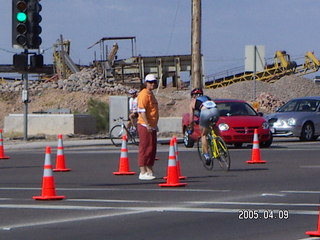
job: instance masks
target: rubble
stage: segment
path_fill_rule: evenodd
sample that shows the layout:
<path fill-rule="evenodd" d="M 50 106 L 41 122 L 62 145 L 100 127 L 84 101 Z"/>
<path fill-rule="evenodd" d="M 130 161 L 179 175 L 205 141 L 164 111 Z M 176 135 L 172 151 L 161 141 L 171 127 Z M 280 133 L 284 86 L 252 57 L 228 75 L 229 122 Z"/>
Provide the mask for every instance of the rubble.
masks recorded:
<path fill-rule="evenodd" d="M 258 112 L 259 111 L 267 113 L 270 113 L 274 111 L 283 105 L 285 102 L 274 97 L 272 94 L 262 92 L 256 99 L 256 102 L 258 102 L 259 106 Z"/>
<path fill-rule="evenodd" d="M 80 72 L 69 75 L 71 76 L 67 79 L 63 79 L 55 81 L 48 81 L 44 82 L 40 81 L 29 81 L 29 89 L 32 93 L 33 91 L 40 92 L 49 89 L 58 89 L 63 90 L 69 92 L 82 92 L 92 94 L 98 94 L 119 95 L 126 94 L 130 87 L 115 83 L 109 83 L 97 72 L 96 68 L 83 68 Z M 0 92 L 20 92 L 23 87 L 23 81 L 15 81 L 13 82 L 9 82 L 6 84 L 0 84 Z"/>

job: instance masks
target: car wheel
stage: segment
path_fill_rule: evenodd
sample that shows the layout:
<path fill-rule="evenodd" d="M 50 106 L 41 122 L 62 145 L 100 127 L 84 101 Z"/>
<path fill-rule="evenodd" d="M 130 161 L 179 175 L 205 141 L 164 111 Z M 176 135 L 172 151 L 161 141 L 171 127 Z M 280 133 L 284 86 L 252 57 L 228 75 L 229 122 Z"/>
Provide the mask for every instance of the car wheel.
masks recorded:
<path fill-rule="evenodd" d="M 258 145 L 263 148 L 267 148 L 270 147 L 273 141 L 273 137 L 271 133 L 270 139 L 268 141 L 262 142 Z"/>
<path fill-rule="evenodd" d="M 187 128 L 184 130 L 184 134 L 183 141 L 186 148 L 192 148 L 194 145 L 194 141 L 190 136 L 188 133 Z"/>
<path fill-rule="evenodd" d="M 300 137 L 301 142 L 302 141 L 310 141 L 314 140 L 314 128 L 312 124 L 311 123 L 307 123 L 303 125 Z"/>
<path fill-rule="evenodd" d="M 244 143 L 234 143 L 234 147 L 237 148 L 241 148 L 243 144 Z"/>

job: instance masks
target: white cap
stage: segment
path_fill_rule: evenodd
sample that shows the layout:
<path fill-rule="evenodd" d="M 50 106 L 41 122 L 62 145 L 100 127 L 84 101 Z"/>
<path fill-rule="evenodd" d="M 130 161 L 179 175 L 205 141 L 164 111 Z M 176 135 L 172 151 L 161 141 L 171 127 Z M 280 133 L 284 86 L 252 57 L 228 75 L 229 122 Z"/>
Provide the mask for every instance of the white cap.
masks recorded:
<path fill-rule="evenodd" d="M 146 82 L 157 81 L 157 80 L 154 74 L 148 74 L 147 76 L 146 74 L 145 81 Z"/>

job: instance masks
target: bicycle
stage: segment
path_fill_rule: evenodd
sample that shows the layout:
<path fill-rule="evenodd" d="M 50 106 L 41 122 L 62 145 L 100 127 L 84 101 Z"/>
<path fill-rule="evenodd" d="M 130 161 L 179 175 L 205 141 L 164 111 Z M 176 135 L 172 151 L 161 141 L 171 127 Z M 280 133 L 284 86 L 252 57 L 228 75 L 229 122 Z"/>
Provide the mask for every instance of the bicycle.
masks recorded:
<path fill-rule="evenodd" d="M 112 120 L 118 122 L 118 124 L 112 127 L 112 128 L 109 133 L 109 135 L 110 139 L 114 146 L 121 146 L 122 142 L 122 139 L 123 135 L 127 135 L 127 140 L 128 142 L 133 144 L 138 145 L 138 132 L 136 127 L 132 126 L 128 129 L 125 123 L 125 121 L 127 122 L 131 120 L 124 120 L 123 116 Z"/>
<path fill-rule="evenodd" d="M 210 131 L 207 135 L 208 145 L 208 152 L 211 159 L 211 161 L 209 165 L 206 164 L 206 160 L 203 153 L 201 138 L 198 141 L 198 152 L 200 159 L 207 170 L 212 170 L 214 165 L 214 160 L 218 161 L 220 166 L 224 171 L 228 171 L 230 170 L 231 162 L 230 155 L 227 147 L 225 142 L 221 137 L 216 135 L 214 131 L 214 126 L 210 126 Z"/>

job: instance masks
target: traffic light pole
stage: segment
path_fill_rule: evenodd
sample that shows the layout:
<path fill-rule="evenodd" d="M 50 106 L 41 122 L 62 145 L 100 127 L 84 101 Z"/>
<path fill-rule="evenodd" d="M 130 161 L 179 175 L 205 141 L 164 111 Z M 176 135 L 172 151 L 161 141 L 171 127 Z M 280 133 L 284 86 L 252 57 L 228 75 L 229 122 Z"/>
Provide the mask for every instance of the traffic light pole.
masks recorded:
<path fill-rule="evenodd" d="M 29 55 L 28 49 L 39 49 L 42 42 L 40 35 L 42 31 L 41 25 L 39 25 L 42 20 L 40 13 L 42 9 L 42 7 L 39 0 L 12 0 L 12 44 L 13 48 L 17 48 L 24 49 L 24 53 L 14 55 L 13 58 L 14 67 L 16 68 L 17 72 L 22 72 L 23 85 L 22 96 L 22 101 L 24 104 L 24 140 L 28 141 L 28 104 L 29 100 L 28 93 L 28 72 L 35 70 L 42 67 L 43 63 L 43 56 L 40 54 L 36 54 L 30 57 L 30 68 L 28 63 Z"/>
<path fill-rule="evenodd" d="M 24 104 L 24 140 L 27 141 L 28 141 L 28 101 L 29 103 L 28 94 L 28 71 L 25 71 L 22 76 L 24 81 L 22 93 L 22 100 Z M 28 57 L 28 49 L 25 49 L 24 52 Z M 27 61 L 27 65 L 28 67 L 28 63 Z"/>

